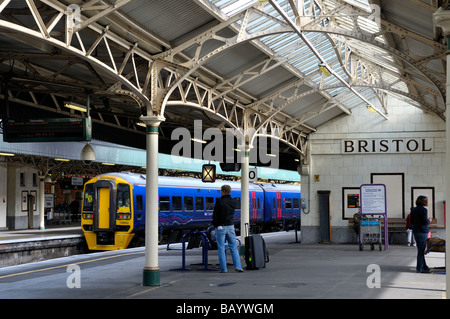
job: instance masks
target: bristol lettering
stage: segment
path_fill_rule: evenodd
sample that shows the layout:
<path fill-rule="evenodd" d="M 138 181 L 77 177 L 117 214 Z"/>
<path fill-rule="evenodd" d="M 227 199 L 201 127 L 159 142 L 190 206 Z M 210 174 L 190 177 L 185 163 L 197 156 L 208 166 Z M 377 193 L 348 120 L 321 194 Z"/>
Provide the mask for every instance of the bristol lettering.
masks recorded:
<path fill-rule="evenodd" d="M 348 140 L 342 140 L 342 154 L 360 154 L 381 153 L 379 154 L 388 153 L 424 153 L 433 152 L 433 140 L 430 138 L 415 138 L 405 139 L 400 138 L 396 139 L 370 139 Z"/>

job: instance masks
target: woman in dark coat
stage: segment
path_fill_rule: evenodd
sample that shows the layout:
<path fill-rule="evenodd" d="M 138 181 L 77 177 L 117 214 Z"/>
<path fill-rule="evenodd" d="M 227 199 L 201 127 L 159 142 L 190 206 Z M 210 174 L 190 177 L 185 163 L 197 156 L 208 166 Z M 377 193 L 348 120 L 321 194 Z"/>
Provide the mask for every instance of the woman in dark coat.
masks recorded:
<path fill-rule="evenodd" d="M 411 212 L 411 221 L 413 229 L 413 233 L 416 241 L 417 247 L 417 262 L 416 269 L 417 273 L 430 273 L 430 270 L 426 263 L 425 258 L 425 251 L 429 230 L 429 226 L 428 212 L 426 206 L 428 206 L 428 200 L 427 196 L 419 195 L 416 201 L 416 207 L 413 208 Z"/>

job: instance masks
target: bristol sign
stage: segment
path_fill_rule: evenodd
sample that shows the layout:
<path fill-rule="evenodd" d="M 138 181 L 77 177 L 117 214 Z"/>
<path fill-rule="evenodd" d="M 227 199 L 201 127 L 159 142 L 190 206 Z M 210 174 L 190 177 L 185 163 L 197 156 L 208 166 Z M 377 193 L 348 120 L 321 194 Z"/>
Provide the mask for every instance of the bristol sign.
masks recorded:
<path fill-rule="evenodd" d="M 434 147 L 432 138 L 396 138 L 394 139 L 368 139 L 346 140 L 342 140 L 341 150 L 343 154 L 365 154 L 376 153 L 380 154 L 387 153 L 430 153 L 434 151 L 433 148 Z"/>

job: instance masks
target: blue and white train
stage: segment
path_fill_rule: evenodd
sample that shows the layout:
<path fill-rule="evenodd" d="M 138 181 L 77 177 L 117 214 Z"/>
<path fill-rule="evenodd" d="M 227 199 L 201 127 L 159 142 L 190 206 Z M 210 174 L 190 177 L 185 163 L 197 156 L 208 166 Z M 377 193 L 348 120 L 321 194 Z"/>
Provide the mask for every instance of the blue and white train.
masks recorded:
<path fill-rule="evenodd" d="M 146 180 L 145 175 L 123 172 L 104 174 L 93 178 L 85 184 L 83 198 L 81 227 L 90 250 L 113 250 L 124 249 L 137 243 L 144 239 L 145 224 Z M 220 197 L 220 189 L 223 184 L 231 185 L 232 191 L 231 196 L 240 201 L 240 182 L 220 181 L 213 183 L 204 183 L 200 180 L 190 178 L 168 177 L 159 177 L 159 226 L 161 238 L 165 237 L 171 234 L 187 231 L 207 229 L 211 225 L 214 206 L 216 199 Z M 265 231 L 280 228 L 288 229 L 300 224 L 300 185 L 295 185 L 263 183 L 249 183 L 249 219 L 251 227 L 257 227 Z M 239 228 L 241 210 L 237 209 L 234 216 L 235 225 Z"/>

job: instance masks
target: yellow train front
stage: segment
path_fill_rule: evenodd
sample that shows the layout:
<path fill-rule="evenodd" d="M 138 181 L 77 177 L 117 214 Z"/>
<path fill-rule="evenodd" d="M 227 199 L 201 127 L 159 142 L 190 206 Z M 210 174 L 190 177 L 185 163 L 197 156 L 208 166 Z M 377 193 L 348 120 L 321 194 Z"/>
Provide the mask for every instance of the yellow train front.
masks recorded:
<path fill-rule="evenodd" d="M 82 218 L 81 225 L 89 250 L 115 250 L 127 248 L 133 238 L 136 234 L 135 220 L 139 219 L 143 221 L 143 212 L 135 212 L 134 205 L 133 191 L 135 188 L 135 184 L 126 177 L 119 174 L 104 174 L 90 180 L 85 184 L 82 211 Z"/>

